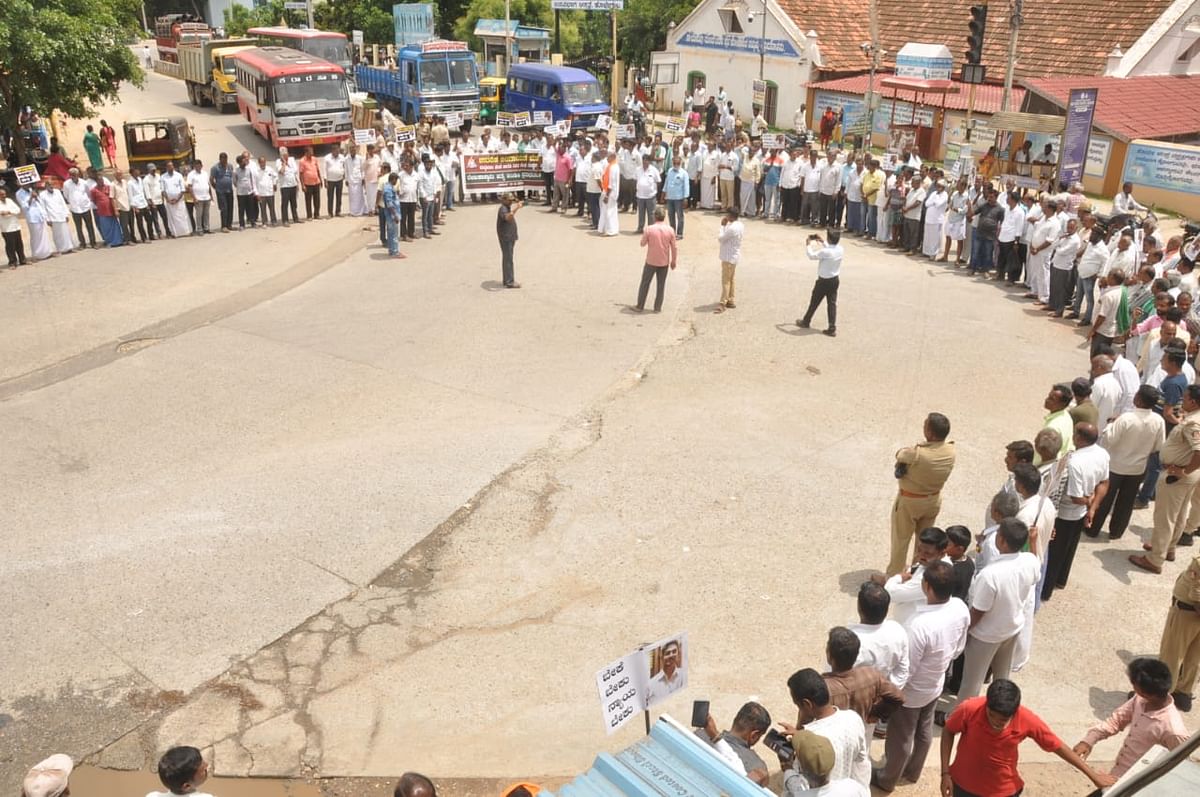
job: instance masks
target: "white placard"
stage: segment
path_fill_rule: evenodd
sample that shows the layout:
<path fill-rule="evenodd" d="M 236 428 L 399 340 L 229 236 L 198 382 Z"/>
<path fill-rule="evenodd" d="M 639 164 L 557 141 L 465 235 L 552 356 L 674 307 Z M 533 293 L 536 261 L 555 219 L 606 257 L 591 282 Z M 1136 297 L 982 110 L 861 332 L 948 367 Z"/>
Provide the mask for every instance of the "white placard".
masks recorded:
<path fill-rule="evenodd" d="M 764 133 L 761 137 L 762 148 L 770 150 L 773 149 L 781 149 L 786 147 L 786 140 L 783 135 L 771 133 Z"/>
<path fill-rule="evenodd" d="M 21 166 L 15 167 L 14 172 L 18 185 L 30 185 L 36 183 L 40 178 L 35 164 L 28 164 Z"/>
<path fill-rule="evenodd" d="M 515 127 L 527 127 L 532 125 L 531 115 L 529 111 L 516 112 L 513 119 Z"/>
<path fill-rule="evenodd" d="M 611 663 L 596 674 L 596 681 L 607 734 L 612 734 L 637 714 L 663 702 L 675 693 L 687 687 L 688 650 L 686 633 L 681 633 L 640 647 L 633 652 Z"/>
<path fill-rule="evenodd" d="M 561 120 L 554 124 L 548 125 L 543 128 L 545 132 L 555 137 L 566 137 L 570 135 L 570 123 L 565 120 Z"/>
<path fill-rule="evenodd" d="M 636 134 L 636 127 L 632 124 L 621 124 L 623 125 L 618 125 L 614 128 L 613 137 L 618 140 L 635 138 Z"/>
<path fill-rule="evenodd" d="M 496 114 L 496 125 L 499 127 L 512 127 L 515 123 L 515 113 L 501 111 Z"/>
<path fill-rule="evenodd" d="M 447 128 L 452 129 L 460 129 L 464 121 L 464 117 L 462 112 L 458 111 L 459 112 L 448 112 L 444 117 Z"/>
<path fill-rule="evenodd" d="M 597 117 L 595 125 L 597 129 L 606 131 L 610 129 L 611 125 L 611 116 L 606 114 L 602 114 Z"/>
<path fill-rule="evenodd" d="M 401 126 L 396 128 L 396 136 L 395 140 L 399 143 L 402 143 L 416 140 L 416 126 Z"/>
<path fill-rule="evenodd" d="M 283 7 L 287 10 L 294 10 L 305 11 L 308 7 L 308 3 L 301 0 L 292 0 L 294 1 L 285 2 Z"/>
<path fill-rule="evenodd" d="M 644 669 L 644 659 L 640 649 L 611 663 L 596 674 L 596 682 L 600 698 L 606 732 L 611 735 L 645 708 L 645 696 L 644 691 L 647 678 Z"/>
<path fill-rule="evenodd" d="M 1097 177 L 1103 177 L 1107 169 L 1111 148 L 1111 140 L 1093 134 L 1089 141 L 1084 173 L 1088 176 Z"/>
<path fill-rule="evenodd" d="M 601 11 L 624 10 L 624 0 L 551 0 L 551 8 L 555 10 L 572 10 Z"/>
<path fill-rule="evenodd" d="M 532 111 L 532 124 L 535 125 L 545 126 L 554 124 L 553 113 L 552 111 Z"/>
<path fill-rule="evenodd" d="M 352 42 L 355 46 L 362 47 L 364 42 L 363 31 L 359 30 L 352 30 Z"/>
<path fill-rule="evenodd" d="M 353 140 L 356 145 L 363 145 L 374 144 L 376 141 L 376 132 L 371 129 L 354 129 L 353 134 Z"/>
<path fill-rule="evenodd" d="M 673 133 L 683 133 L 686 128 L 686 121 L 682 118 L 668 118 L 665 123 L 666 131 Z"/>

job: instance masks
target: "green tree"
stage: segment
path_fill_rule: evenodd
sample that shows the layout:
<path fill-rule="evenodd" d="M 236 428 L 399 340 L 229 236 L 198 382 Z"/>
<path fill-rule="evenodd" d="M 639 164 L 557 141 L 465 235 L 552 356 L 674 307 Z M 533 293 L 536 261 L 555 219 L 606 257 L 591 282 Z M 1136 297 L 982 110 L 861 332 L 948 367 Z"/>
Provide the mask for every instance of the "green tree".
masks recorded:
<path fill-rule="evenodd" d="M 662 50 L 665 45 L 669 22 L 678 23 L 698 5 L 699 0 L 626 0 L 624 10 L 618 13 L 618 40 L 620 56 L 628 66 L 649 66 L 649 52 Z"/>
<path fill-rule="evenodd" d="M 318 28 L 323 30 L 338 31 L 349 35 L 352 30 L 362 30 L 364 37 L 364 45 L 394 43 L 394 26 L 391 8 L 393 4 L 387 0 L 339 0 L 334 3 L 326 3 L 315 8 L 314 20 Z"/>
<path fill-rule="evenodd" d="M 132 20 L 140 16 L 140 3 L 136 0 L 3 0 L 0 4 L 0 126 L 17 129 L 19 110 L 27 104 L 43 116 L 56 107 L 69 116 L 80 118 L 89 117 L 92 105 L 102 101 L 117 99 L 121 82 L 128 81 L 140 87 L 144 75 L 127 44 L 137 36 Z M 19 135 L 15 140 L 17 160 L 23 160 L 25 150 Z"/>
<path fill-rule="evenodd" d="M 281 19 L 287 19 L 288 12 L 283 8 L 283 0 L 274 0 L 251 9 L 236 3 L 224 11 L 224 24 L 225 32 L 227 37 L 237 37 L 244 36 L 248 28 L 278 25 Z"/>

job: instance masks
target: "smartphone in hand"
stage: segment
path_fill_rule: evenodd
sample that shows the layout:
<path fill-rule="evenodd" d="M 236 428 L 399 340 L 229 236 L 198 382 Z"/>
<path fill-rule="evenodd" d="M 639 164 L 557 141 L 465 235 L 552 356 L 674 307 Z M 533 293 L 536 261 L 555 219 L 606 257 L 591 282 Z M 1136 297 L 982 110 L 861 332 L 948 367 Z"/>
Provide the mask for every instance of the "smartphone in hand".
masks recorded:
<path fill-rule="evenodd" d="M 707 725 L 710 709 L 710 701 L 704 700 L 698 700 L 693 702 L 691 722 L 691 726 L 695 728 L 702 728 Z"/>

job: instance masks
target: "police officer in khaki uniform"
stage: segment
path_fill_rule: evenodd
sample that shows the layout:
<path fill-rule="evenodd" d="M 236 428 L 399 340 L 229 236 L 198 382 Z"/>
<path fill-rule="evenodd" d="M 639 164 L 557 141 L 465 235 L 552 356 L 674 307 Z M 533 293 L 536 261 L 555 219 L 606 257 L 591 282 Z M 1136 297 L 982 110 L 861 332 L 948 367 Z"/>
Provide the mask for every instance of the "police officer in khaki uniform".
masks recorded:
<path fill-rule="evenodd" d="M 941 413 L 930 413 L 924 423 L 923 429 L 926 442 L 899 450 L 896 455 L 896 474 L 898 481 L 898 492 L 893 506 L 891 520 L 891 550 L 887 573 L 889 577 L 902 571 L 913 559 L 909 551 L 913 537 L 923 529 L 934 525 L 940 509 L 941 501 L 940 493 L 955 464 L 955 443 L 946 440 L 950 432 L 950 421 Z"/>
<path fill-rule="evenodd" d="M 1173 678 L 1173 695 L 1177 707 L 1182 711 L 1190 711 L 1192 703 L 1192 694 L 1200 664 L 1200 555 L 1192 560 L 1188 569 L 1177 578 L 1172 595 L 1171 605 L 1161 639 L 1159 656 L 1170 668 Z"/>
<path fill-rule="evenodd" d="M 1182 402 L 1184 418 L 1169 434 L 1160 452 L 1162 468 L 1157 485 L 1154 515 L 1154 527 L 1150 543 L 1143 546 L 1149 555 L 1131 555 L 1129 559 L 1135 566 L 1156 574 L 1161 573 L 1164 561 L 1174 561 L 1176 545 L 1186 527 L 1191 498 L 1200 480 L 1200 385 L 1187 385 Z"/>

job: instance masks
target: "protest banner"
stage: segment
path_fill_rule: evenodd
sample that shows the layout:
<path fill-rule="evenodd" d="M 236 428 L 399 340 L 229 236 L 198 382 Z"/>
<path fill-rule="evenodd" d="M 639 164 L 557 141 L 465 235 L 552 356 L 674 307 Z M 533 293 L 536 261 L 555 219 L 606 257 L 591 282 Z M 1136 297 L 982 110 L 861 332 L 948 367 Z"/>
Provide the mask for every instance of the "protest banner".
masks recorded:
<path fill-rule="evenodd" d="M 541 171 L 540 154 L 536 152 L 523 153 L 469 154 L 463 156 L 462 185 L 464 194 L 471 195 L 512 191 L 545 189 Z"/>
<path fill-rule="evenodd" d="M 595 125 L 597 129 L 606 131 L 610 129 L 611 125 L 611 116 L 606 114 L 602 114 L 597 117 Z"/>
<path fill-rule="evenodd" d="M 354 129 L 353 134 L 353 140 L 356 145 L 374 144 L 376 140 L 376 134 L 374 130 L 368 129 Z"/>
<path fill-rule="evenodd" d="M 40 178 L 36 165 L 32 164 L 15 167 L 14 172 L 19 186 L 30 185 L 38 182 Z"/>
<path fill-rule="evenodd" d="M 786 137 L 780 134 L 770 133 L 764 133 L 761 137 L 761 142 L 764 149 L 781 149 L 786 147 Z"/>
<path fill-rule="evenodd" d="M 515 114 L 511 112 L 507 112 L 501 111 L 496 114 L 496 123 L 498 127 L 511 127 L 515 125 Z"/>
<path fill-rule="evenodd" d="M 532 111 L 532 124 L 535 125 L 546 126 L 554 124 L 553 113 L 552 111 Z"/>
<path fill-rule="evenodd" d="M 461 111 L 449 112 L 445 115 L 445 123 L 448 129 L 460 129 L 464 121 L 464 117 Z"/>
<path fill-rule="evenodd" d="M 416 126 L 401 126 L 396 128 L 396 140 L 398 143 L 402 143 L 416 140 Z"/>
<path fill-rule="evenodd" d="M 613 137 L 618 140 L 631 139 L 636 137 L 636 127 L 632 124 L 624 124 L 615 126 Z"/>
<path fill-rule="evenodd" d="M 684 133 L 686 126 L 686 121 L 682 118 L 668 118 L 665 123 L 666 131 L 673 133 Z"/>
<path fill-rule="evenodd" d="M 514 114 L 514 126 L 519 127 L 527 127 L 532 125 L 531 114 L 527 110 L 522 112 L 518 112 Z"/>

